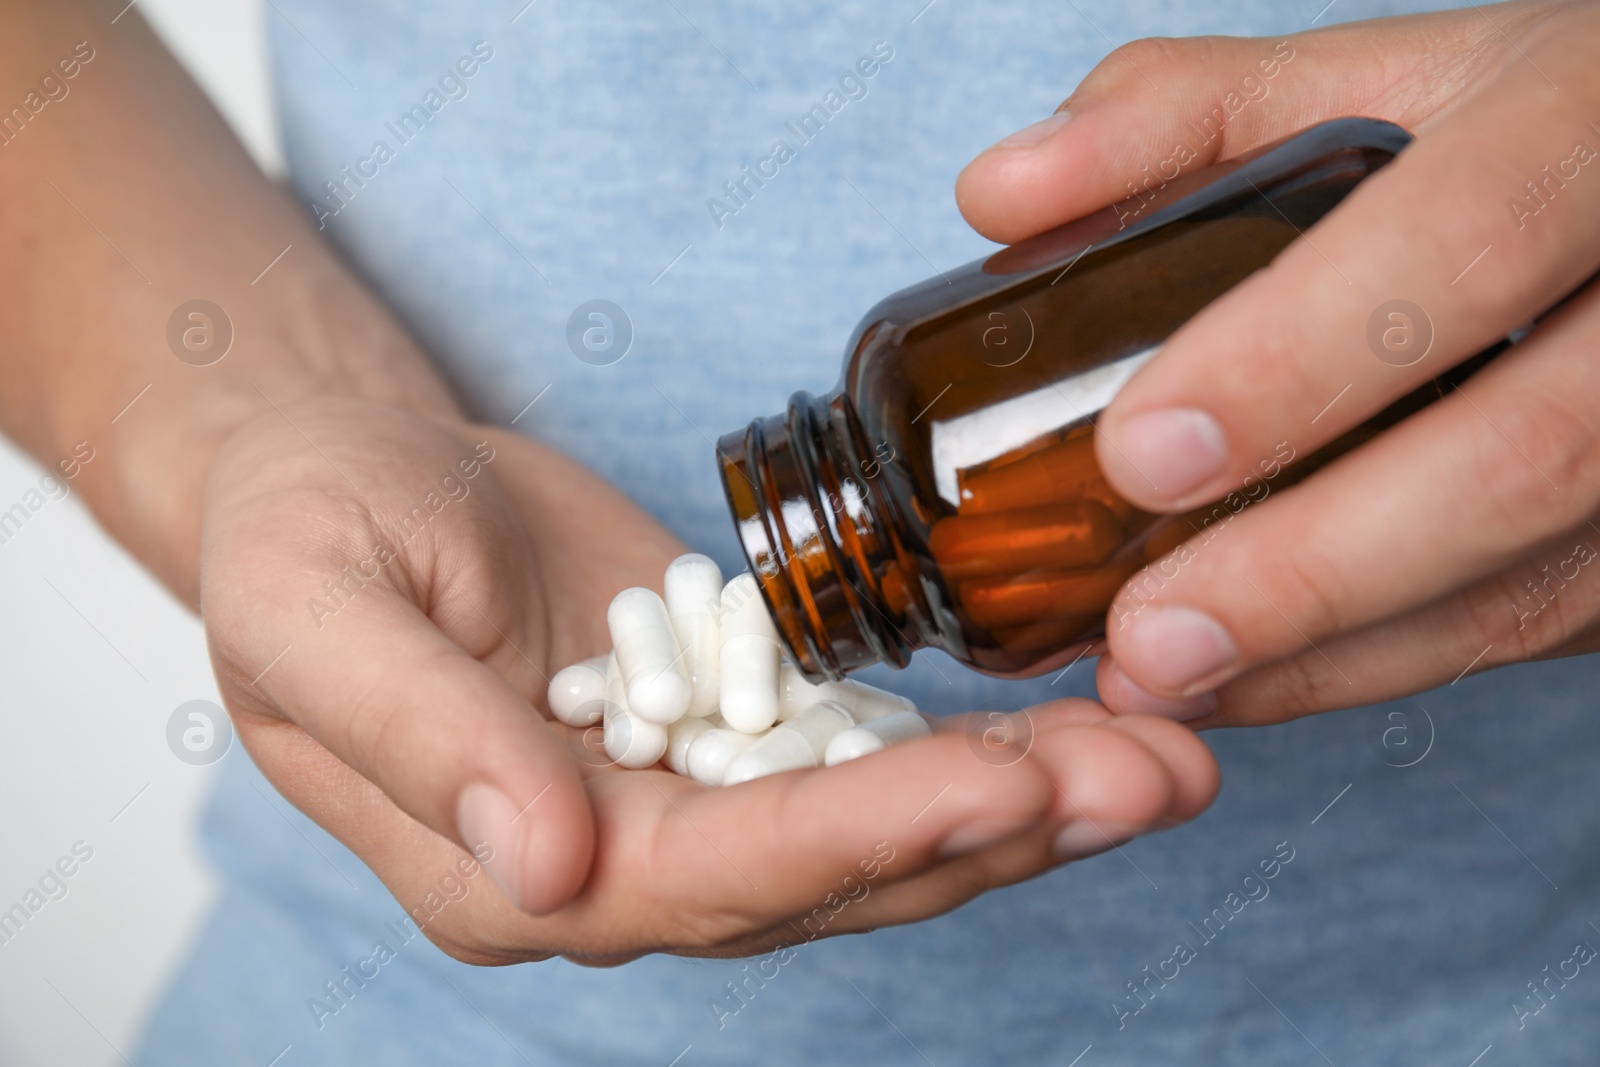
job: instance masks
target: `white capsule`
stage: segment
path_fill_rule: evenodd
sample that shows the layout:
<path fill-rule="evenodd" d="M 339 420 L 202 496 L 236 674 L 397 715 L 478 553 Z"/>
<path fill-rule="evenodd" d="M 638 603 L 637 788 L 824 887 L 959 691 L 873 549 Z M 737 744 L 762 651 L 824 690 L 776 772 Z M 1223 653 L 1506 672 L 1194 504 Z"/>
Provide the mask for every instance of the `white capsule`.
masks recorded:
<path fill-rule="evenodd" d="M 551 678 L 547 693 L 547 703 L 551 712 L 559 721 L 575 727 L 585 727 L 599 721 L 603 714 L 603 703 L 606 693 L 606 672 L 609 655 L 586 660 L 563 668 Z"/>
<path fill-rule="evenodd" d="M 786 721 L 806 709 L 825 699 L 832 699 L 838 688 L 838 682 L 811 683 L 794 664 L 786 661 L 780 666 L 779 689 L 779 721 Z"/>
<path fill-rule="evenodd" d="M 680 775 L 689 776 L 688 753 L 691 745 L 700 735 L 715 728 L 708 717 L 685 717 L 667 727 L 667 748 L 663 760 L 671 770 Z"/>
<path fill-rule="evenodd" d="M 689 776 L 704 785 L 721 786 L 727 766 L 733 759 L 759 739 L 757 735 L 726 728 L 712 727 L 693 739 L 686 754 L 686 762 Z"/>
<path fill-rule="evenodd" d="M 853 726 L 853 720 L 848 710 L 835 701 L 821 701 L 773 729 L 733 759 L 724 774 L 722 785 L 733 785 L 781 772 L 818 767 L 832 738 Z"/>
<path fill-rule="evenodd" d="M 891 714 L 917 710 L 913 702 L 906 698 L 851 679 L 811 684 L 794 664 L 784 663 L 780 670 L 778 721 L 784 722 L 822 700 L 832 700 L 846 706 L 856 723 L 862 723 Z"/>
<path fill-rule="evenodd" d="M 781 728 L 795 732 L 806 738 L 811 745 L 817 760 L 821 761 L 830 740 L 840 732 L 853 727 L 854 721 L 848 708 L 836 701 L 824 700 L 784 723 Z"/>
<path fill-rule="evenodd" d="M 624 590 L 615 597 L 608 608 L 607 621 L 618 665 L 626 684 L 629 711 L 646 721 L 664 725 L 683 716 L 690 704 L 691 686 L 682 663 L 681 651 L 664 603 L 653 591 L 639 586 Z"/>
<path fill-rule="evenodd" d="M 778 715 L 779 639 L 753 577 L 747 573 L 734 577 L 721 593 L 720 711 L 730 726 L 748 733 L 758 733 L 771 727 Z"/>
<path fill-rule="evenodd" d="M 829 742 L 824 755 L 824 765 L 829 766 L 855 759 L 890 746 L 932 734 L 931 726 L 919 713 L 900 711 L 880 717 L 836 734 Z"/>
<path fill-rule="evenodd" d="M 607 703 L 614 704 L 625 709 L 628 707 L 625 682 L 614 653 L 607 657 L 605 669 L 605 699 Z"/>
<path fill-rule="evenodd" d="M 664 599 L 671 623 L 683 654 L 683 665 L 691 683 L 691 697 L 687 712 L 689 716 L 704 717 L 716 711 L 720 701 L 720 629 L 718 618 L 723 581 L 719 566 L 707 556 L 687 553 L 673 561 L 666 570 L 664 580 Z"/>
<path fill-rule="evenodd" d="M 916 713 L 918 709 L 909 698 L 857 681 L 847 679 L 835 684 L 842 688 L 842 695 L 834 697 L 848 709 L 857 723 L 861 724 L 893 714 L 904 712 Z"/>
<path fill-rule="evenodd" d="M 623 706 L 607 701 L 603 723 L 603 743 L 607 756 L 618 766 L 630 769 L 640 769 L 652 766 L 662 758 L 668 747 L 667 727 L 641 719 Z"/>

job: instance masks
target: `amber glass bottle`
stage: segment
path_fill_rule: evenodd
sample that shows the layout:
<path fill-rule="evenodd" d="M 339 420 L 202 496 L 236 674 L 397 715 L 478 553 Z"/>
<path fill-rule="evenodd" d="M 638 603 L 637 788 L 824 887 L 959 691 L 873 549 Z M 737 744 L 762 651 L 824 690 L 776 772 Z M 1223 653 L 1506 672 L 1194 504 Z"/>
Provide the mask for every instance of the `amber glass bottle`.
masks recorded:
<path fill-rule="evenodd" d="M 1098 469 L 1092 448 L 1093 423 L 1118 390 L 1169 335 L 1211 301 L 1264 265 L 1410 141 L 1403 129 L 1377 120 L 1341 118 L 1243 157 L 1202 170 L 892 295 L 866 313 L 848 347 L 842 385 L 826 397 L 796 392 L 786 414 L 758 420 L 718 442 L 722 479 L 746 557 L 792 658 L 811 678 L 833 677 L 877 661 L 904 666 L 915 648 L 933 646 L 988 674 L 1032 675 L 1072 659 L 1103 633 L 1108 605 L 1127 578 L 1235 509 L 1232 501 L 1180 516 L 1157 516 L 1135 509 L 1111 490 Z M 1281 472 L 1293 453 L 1268 460 L 1262 472 L 1278 490 L 1441 395 L 1443 379 L 1411 394 L 1359 428 Z M 1470 372 L 1486 355 L 1456 368 L 1451 382 Z"/>

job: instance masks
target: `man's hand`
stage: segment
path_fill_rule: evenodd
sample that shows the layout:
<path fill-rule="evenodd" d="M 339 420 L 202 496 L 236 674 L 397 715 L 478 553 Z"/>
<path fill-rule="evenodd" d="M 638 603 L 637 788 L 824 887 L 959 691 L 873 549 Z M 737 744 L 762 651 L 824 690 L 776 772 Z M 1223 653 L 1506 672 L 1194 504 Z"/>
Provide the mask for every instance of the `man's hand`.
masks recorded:
<path fill-rule="evenodd" d="M 1273 263 L 1197 315 L 1121 393 L 1100 419 L 1096 452 L 1109 480 L 1126 498 L 1152 511 L 1181 512 L 1235 490 L 1285 443 L 1303 457 L 1441 372 L 1516 330 L 1589 279 L 1600 265 L 1600 4 L 1514 3 L 1336 27 L 1284 38 L 1137 41 L 1107 58 L 1063 105 L 1065 113 L 983 153 L 960 176 L 957 198 L 972 224 L 996 240 L 1018 240 L 1170 177 L 1343 114 L 1386 118 L 1414 131 L 1417 141 Z M 1108 706 L 1215 725 L 1261 723 L 1413 693 L 1498 664 L 1593 650 L 1600 637 L 1600 424 L 1600 292 L 1592 284 L 1462 388 L 1294 488 L 1242 513 L 1212 542 L 1193 541 L 1158 566 L 1161 581 L 1134 578 L 1113 610 L 1098 682 Z"/>
<path fill-rule="evenodd" d="M 1215 793 L 1218 773 L 1207 749 L 1183 728 L 1150 717 L 1113 718 L 1089 701 L 1059 701 L 1016 723 L 1013 751 L 985 745 L 986 719 L 843 766 L 712 790 L 662 770 L 612 769 L 591 736 L 541 717 L 548 677 L 562 666 L 606 650 L 605 605 L 621 587 L 654 585 L 682 546 L 612 488 L 558 453 L 502 431 L 356 401 L 316 401 L 272 412 L 243 427 L 223 448 L 209 478 L 202 547 L 201 590 L 213 662 L 244 744 L 278 789 L 363 858 L 409 910 L 421 902 L 472 848 L 504 892 L 468 894 L 423 929 L 458 959 L 499 964 L 562 953 L 584 962 L 612 963 L 649 951 L 731 955 L 933 916 L 989 889 L 1199 813 Z"/>
<path fill-rule="evenodd" d="M 1118 720 L 1084 700 L 1039 709 L 1015 731 L 1032 743 L 996 753 L 982 741 L 1003 730 L 987 720 L 841 767 L 713 790 L 663 771 L 614 771 L 589 739 L 540 715 L 553 670 L 606 649 L 605 606 L 622 587 L 656 584 L 682 546 L 611 487 L 547 447 L 467 420 L 416 344 L 310 228 L 304 212 L 261 176 L 133 10 L 122 14 L 42 1 L 0 14 L 0 70 L 45 71 L 82 41 L 95 50 L 64 107 L 52 107 L 0 156 L 0 240 L 19 254 L 0 258 L 8 311 L 0 320 L 0 423 L 47 464 L 87 439 L 100 457 L 74 482 L 101 522 L 185 602 L 202 607 L 215 667 L 242 741 L 275 787 L 369 863 L 409 911 L 479 855 L 503 891 L 471 892 L 434 916 L 424 932 L 458 958 L 496 964 L 559 954 L 610 963 L 651 950 L 729 954 L 935 915 L 979 893 L 1201 811 L 1217 790 L 1210 752 L 1183 728 L 1153 719 Z M 223 356 L 196 364 L 168 346 L 173 309 L 202 294 L 230 316 L 236 334 Z"/>

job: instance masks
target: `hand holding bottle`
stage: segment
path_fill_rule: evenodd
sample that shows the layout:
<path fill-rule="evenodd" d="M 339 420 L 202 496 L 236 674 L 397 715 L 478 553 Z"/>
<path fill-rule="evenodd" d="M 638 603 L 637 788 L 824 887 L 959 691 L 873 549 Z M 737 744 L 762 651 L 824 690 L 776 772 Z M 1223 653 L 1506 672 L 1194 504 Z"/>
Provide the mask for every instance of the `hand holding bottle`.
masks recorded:
<path fill-rule="evenodd" d="M 871 887 L 820 929 L 830 935 L 923 918 L 1137 832 L 1193 817 L 1216 792 L 1216 766 L 1200 740 L 1170 722 L 1115 718 L 1085 700 L 1034 709 L 1032 748 L 1009 767 L 977 759 L 963 734 L 926 738 L 848 765 L 712 791 L 663 770 L 616 772 L 541 711 L 550 673 L 607 645 L 606 604 L 624 586 L 656 583 L 682 545 L 610 485 L 544 445 L 467 419 L 417 344 L 315 230 L 282 188 L 259 173 L 135 11 L 62 110 L 0 155 L 0 237 L 20 253 L 2 261 L 9 301 L 0 322 L 0 426 L 51 466 L 88 439 L 97 452 L 73 483 L 102 524 L 184 602 L 202 611 L 219 684 L 245 749 L 275 788 L 365 861 L 413 916 L 448 876 L 478 877 L 467 847 L 491 875 L 426 923 L 425 934 L 459 959 L 498 964 L 559 954 L 602 963 L 653 950 L 729 955 L 807 936 L 806 919 L 878 863 Z M 0 16 L 0 61 L 7 70 L 46 70 L 69 42 L 104 33 L 106 17 L 81 5 L 33 4 Z M 201 367 L 170 349 L 162 328 L 182 300 L 212 294 L 238 329 L 232 352 Z M 139 270 L 78 212 L 74 200 L 127 236 Z M 294 862 L 321 863 L 308 847 Z"/>
<path fill-rule="evenodd" d="M 1277 259 L 1185 325 L 1106 410 L 1099 424 L 1096 455 L 1114 489 L 1141 508 L 1178 513 L 1239 488 L 1286 444 L 1302 457 L 1530 320 L 1594 274 L 1600 252 L 1600 5 L 1516 3 L 1330 28 L 1279 40 L 1136 41 L 1101 63 L 1056 115 L 998 144 L 969 165 L 956 186 L 963 213 L 986 235 L 1011 242 L 1325 118 L 1354 114 L 1386 118 L 1414 131 L 1418 141 Z M 1600 392 L 1600 295 L 1591 283 L 1465 386 L 1297 486 L 1239 514 L 1221 537 L 1174 552 L 1160 582 L 1130 582 L 1113 610 L 1100 672 L 1101 695 L 1115 711 L 1160 713 L 1206 725 L 1260 723 L 1412 693 L 1491 666 L 1600 648 L 1600 571 L 1589 573 L 1600 547 L 1596 399 Z"/>

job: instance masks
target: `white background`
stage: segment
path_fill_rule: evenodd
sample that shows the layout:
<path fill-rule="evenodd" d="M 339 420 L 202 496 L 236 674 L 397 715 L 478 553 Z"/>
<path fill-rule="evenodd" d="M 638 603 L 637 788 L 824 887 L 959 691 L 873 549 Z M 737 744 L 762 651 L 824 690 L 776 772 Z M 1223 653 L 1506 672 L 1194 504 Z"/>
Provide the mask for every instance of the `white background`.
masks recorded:
<path fill-rule="evenodd" d="M 194 846 L 195 822 L 211 771 L 182 764 L 166 746 L 165 723 L 177 705 L 196 698 L 217 699 L 198 622 L 100 531 L 75 495 L 48 503 L 0 548 L 0 875 L 0 912 L 13 906 L 79 840 L 93 849 L 93 857 L 69 879 L 67 895 L 46 905 L 0 951 L 0 1065 L 96 1067 L 124 1062 L 143 1016 L 214 896 L 214 885 Z M 281 158 L 268 91 L 261 18 L 277 17 L 258 0 L 141 0 L 136 8 L 173 47 L 263 165 L 280 174 Z M 41 468 L 0 438 L 0 512 L 40 484 Z"/>

